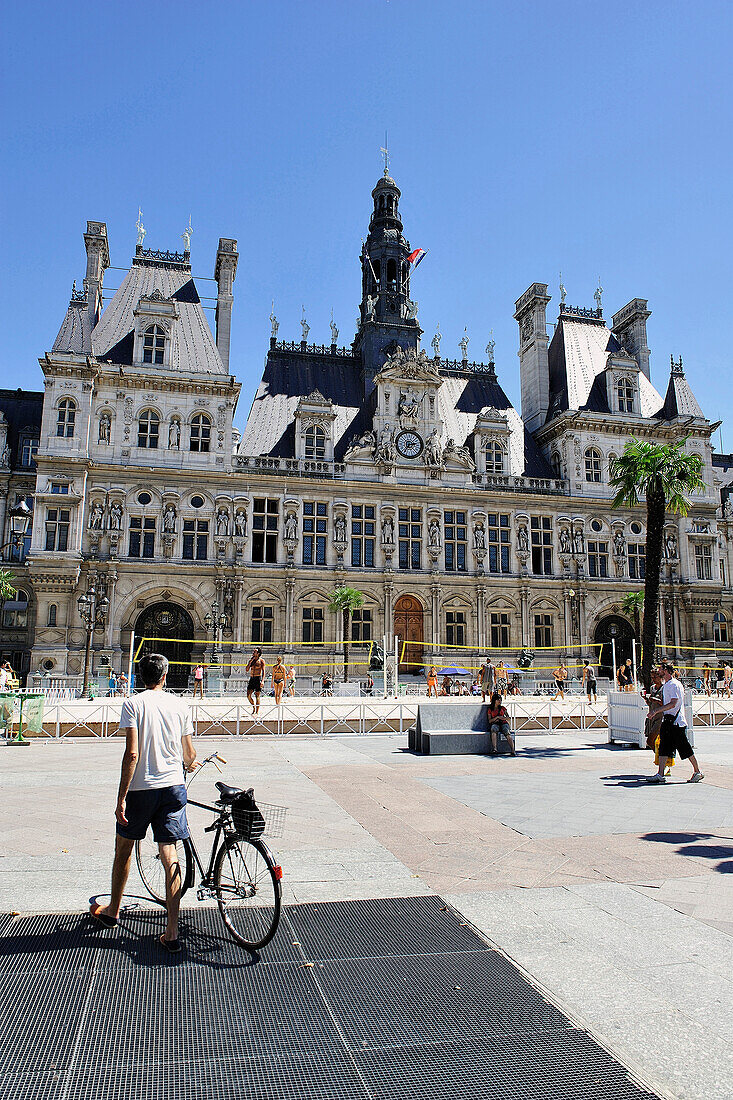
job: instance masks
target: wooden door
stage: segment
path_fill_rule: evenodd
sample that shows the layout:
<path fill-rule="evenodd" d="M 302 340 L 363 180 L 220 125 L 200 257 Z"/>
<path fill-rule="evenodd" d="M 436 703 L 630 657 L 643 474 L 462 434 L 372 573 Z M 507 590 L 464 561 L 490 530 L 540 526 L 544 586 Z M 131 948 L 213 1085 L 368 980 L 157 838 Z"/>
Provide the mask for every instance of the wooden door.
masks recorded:
<path fill-rule="evenodd" d="M 395 605 L 394 620 L 394 633 L 399 638 L 398 653 L 400 658 L 399 669 L 400 674 L 419 674 L 422 670 L 424 663 L 424 646 L 420 643 L 424 642 L 423 629 L 423 608 L 417 598 L 410 596 L 401 596 Z"/>

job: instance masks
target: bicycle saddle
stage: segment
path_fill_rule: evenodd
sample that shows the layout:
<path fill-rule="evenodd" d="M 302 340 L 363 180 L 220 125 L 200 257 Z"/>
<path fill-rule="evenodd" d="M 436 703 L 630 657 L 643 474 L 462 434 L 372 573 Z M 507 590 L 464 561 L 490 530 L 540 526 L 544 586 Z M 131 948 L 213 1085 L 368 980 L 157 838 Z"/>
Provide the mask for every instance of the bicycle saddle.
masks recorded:
<path fill-rule="evenodd" d="M 232 802 L 238 796 L 244 792 L 241 789 L 230 786 L 218 780 L 215 785 L 220 793 L 220 801 L 225 803 Z"/>

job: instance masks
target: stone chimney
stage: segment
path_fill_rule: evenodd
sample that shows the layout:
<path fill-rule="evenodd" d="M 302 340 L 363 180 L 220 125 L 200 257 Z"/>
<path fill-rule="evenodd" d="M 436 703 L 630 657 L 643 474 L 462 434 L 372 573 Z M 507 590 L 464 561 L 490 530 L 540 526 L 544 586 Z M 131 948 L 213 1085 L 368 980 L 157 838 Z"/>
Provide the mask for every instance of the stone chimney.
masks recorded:
<path fill-rule="evenodd" d="M 549 406 L 549 393 L 548 338 L 546 328 L 546 308 L 551 298 L 547 294 L 547 284 L 534 283 L 530 286 L 515 304 L 515 317 L 519 327 L 519 348 L 521 395 L 521 415 L 529 432 L 536 431 L 544 424 Z"/>
<path fill-rule="evenodd" d="M 650 375 L 650 350 L 647 344 L 647 336 L 646 323 L 651 313 L 647 308 L 647 300 L 633 299 L 612 317 L 612 331 L 621 345 L 625 347 L 637 362 L 642 373 L 649 379 Z"/>
<path fill-rule="evenodd" d="M 233 301 L 233 284 L 236 274 L 238 260 L 237 241 L 232 239 L 220 238 L 217 252 L 214 276 L 218 286 L 216 313 L 216 342 L 223 365 L 229 370 L 231 320 Z"/>
<path fill-rule="evenodd" d="M 84 285 L 91 328 L 96 325 L 102 310 L 102 292 L 104 271 L 110 266 L 106 224 L 88 221 L 84 238 L 87 257 L 87 265 Z"/>

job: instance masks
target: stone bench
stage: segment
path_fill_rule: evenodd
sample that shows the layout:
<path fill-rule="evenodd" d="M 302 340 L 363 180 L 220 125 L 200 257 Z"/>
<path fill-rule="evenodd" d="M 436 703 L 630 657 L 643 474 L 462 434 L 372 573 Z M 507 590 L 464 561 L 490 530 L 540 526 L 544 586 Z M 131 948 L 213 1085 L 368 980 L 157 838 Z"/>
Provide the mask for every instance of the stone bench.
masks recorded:
<path fill-rule="evenodd" d="M 482 703 L 453 703 L 448 700 L 439 701 L 418 704 L 417 726 L 412 727 L 408 734 L 408 746 L 410 750 L 433 755 L 488 754 L 491 750 L 491 739 L 487 722 L 487 706 Z M 503 736 L 498 739 L 498 751 L 509 750 L 508 742 Z"/>

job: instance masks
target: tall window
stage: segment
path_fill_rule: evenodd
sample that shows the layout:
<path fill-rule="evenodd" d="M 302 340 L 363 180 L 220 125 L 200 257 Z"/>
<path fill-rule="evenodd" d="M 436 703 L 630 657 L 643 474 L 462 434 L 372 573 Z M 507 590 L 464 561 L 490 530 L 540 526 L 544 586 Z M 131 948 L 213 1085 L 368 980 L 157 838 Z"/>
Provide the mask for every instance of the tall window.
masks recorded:
<path fill-rule="evenodd" d="M 710 545 L 695 545 L 695 559 L 697 579 L 707 580 L 712 578 L 712 551 Z"/>
<path fill-rule="evenodd" d="M 265 605 L 254 605 L 252 608 L 251 619 L 251 641 L 254 643 L 271 643 L 273 632 L 274 607 Z"/>
<path fill-rule="evenodd" d="M 22 589 L 18 589 L 12 598 L 5 601 L 3 605 L 3 610 L 2 623 L 3 627 L 12 629 L 25 628 L 27 625 L 27 618 L 29 598 L 27 593 Z"/>
<path fill-rule="evenodd" d="M 597 577 L 604 578 L 608 576 L 608 563 L 609 559 L 608 550 L 608 542 L 604 541 L 598 541 L 588 540 L 588 575 L 591 577 Z"/>
<path fill-rule="evenodd" d="M 317 607 L 302 607 L 302 641 L 306 642 L 323 643 L 324 614 L 323 608 Z"/>
<path fill-rule="evenodd" d="M 138 440 L 137 444 L 139 448 L 157 449 L 159 440 L 159 432 L 160 422 L 158 414 L 154 410 L 146 409 L 140 415 L 138 425 Z"/>
<path fill-rule="evenodd" d="M 451 511 L 444 512 L 444 543 L 445 565 L 446 571 L 454 571 L 465 572 L 467 555 L 467 520 L 465 511 Z"/>
<path fill-rule="evenodd" d="M 633 414 L 634 410 L 634 384 L 629 378 L 622 378 L 617 385 L 617 391 L 618 411 L 621 413 Z"/>
<path fill-rule="evenodd" d="M 552 615 L 543 613 L 534 615 L 534 634 L 535 638 L 534 643 L 536 647 L 548 647 L 552 646 Z"/>
<path fill-rule="evenodd" d="M 270 498 L 255 498 L 253 503 L 252 534 L 252 562 L 257 563 L 277 563 L 278 522 L 279 518 L 279 500 Z"/>
<path fill-rule="evenodd" d="M 155 518 L 131 517 L 129 532 L 129 556 L 139 558 L 153 558 L 155 554 L 155 532 L 156 522 Z"/>
<path fill-rule="evenodd" d="M 489 514 L 487 518 L 488 522 L 488 568 L 491 573 L 510 573 L 510 519 L 509 514 Z"/>
<path fill-rule="evenodd" d="M 371 568 L 375 565 L 376 525 L 375 524 L 375 506 L 368 506 L 352 505 L 351 512 L 351 566 Z"/>
<path fill-rule="evenodd" d="M 31 437 L 25 436 L 21 442 L 21 465 L 25 467 L 29 467 L 35 464 L 37 451 L 39 446 L 39 439 L 36 437 Z"/>
<path fill-rule="evenodd" d="M 499 612 L 490 612 L 490 636 L 491 640 L 490 644 L 492 649 L 502 648 L 500 649 L 508 648 L 510 644 L 510 616 L 509 612 Z"/>
<path fill-rule="evenodd" d="M 162 365 L 164 361 L 165 335 L 165 330 L 157 324 L 149 327 L 145 330 L 143 342 L 143 362 Z"/>
<path fill-rule="evenodd" d="M 45 551 L 66 551 L 68 546 L 68 540 L 70 524 L 70 509 L 60 508 L 47 508 L 45 528 L 46 532 Z"/>
<path fill-rule="evenodd" d="M 354 642 L 368 642 L 372 640 L 372 610 L 362 608 L 353 610 L 351 618 L 351 640 Z"/>
<path fill-rule="evenodd" d="M 585 453 L 585 479 L 587 482 L 600 483 L 602 478 L 602 457 L 600 452 L 595 448 L 588 448 Z"/>
<path fill-rule="evenodd" d="M 723 586 L 727 586 L 727 577 L 726 564 L 725 559 L 721 558 L 719 560 L 720 572 L 720 576 L 721 582 Z"/>
<path fill-rule="evenodd" d="M 552 518 L 545 516 L 535 516 L 530 519 L 531 535 L 532 569 L 536 575 L 552 575 L 553 569 L 552 534 Z"/>
<path fill-rule="evenodd" d="M 205 520 L 184 520 L 183 527 L 183 560 L 207 560 L 208 552 L 209 522 Z"/>
<path fill-rule="evenodd" d="M 422 512 L 420 508 L 400 508 L 398 514 L 399 540 L 399 568 L 420 570 L 421 566 L 422 526 Z"/>
<path fill-rule="evenodd" d="M 303 543 L 302 560 L 304 565 L 326 565 L 326 559 L 327 504 L 322 502 L 305 502 L 303 506 Z"/>
<path fill-rule="evenodd" d="M 645 578 L 645 555 L 646 547 L 644 543 L 629 543 L 627 547 L 629 576 L 631 579 L 642 580 Z"/>
<path fill-rule="evenodd" d="M 198 413 L 192 418 L 190 428 L 190 452 L 208 453 L 210 451 L 211 429 L 211 420 L 209 416 L 203 413 Z"/>
<path fill-rule="evenodd" d="M 728 643 L 728 626 L 726 616 L 720 612 L 716 612 L 713 617 L 713 631 L 714 641 L 718 643 Z"/>
<path fill-rule="evenodd" d="M 47 621 L 47 625 L 54 627 L 57 625 L 57 604 L 53 603 L 48 606 Z"/>
<path fill-rule="evenodd" d="M 59 403 L 57 417 L 57 437 L 70 438 L 74 436 L 76 409 L 76 404 L 71 398 L 65 398 Z"/>
<path fill-rule="evenodd" d="M 450 611 L 446 613 L 446 644 L 451 645 L 461 646 L 465 645 L 466 623 L 465 612 L 455 611 Z"/>
<path fill-rule="evenodd" d="M 487 443 L 485 450 L 486 468 L 486 474 L 491 474 L 500 475 L 504 473 L 504 452 L 501 444 L 496 441 L 491 441 Z"/>
<path fill-rule="evenodd" d="M 323 428 L 318 425 L 311 425 L 306 429 L 304 439 L 304 457 L 307 459 L 325 459 L 326 434 Z"/>

